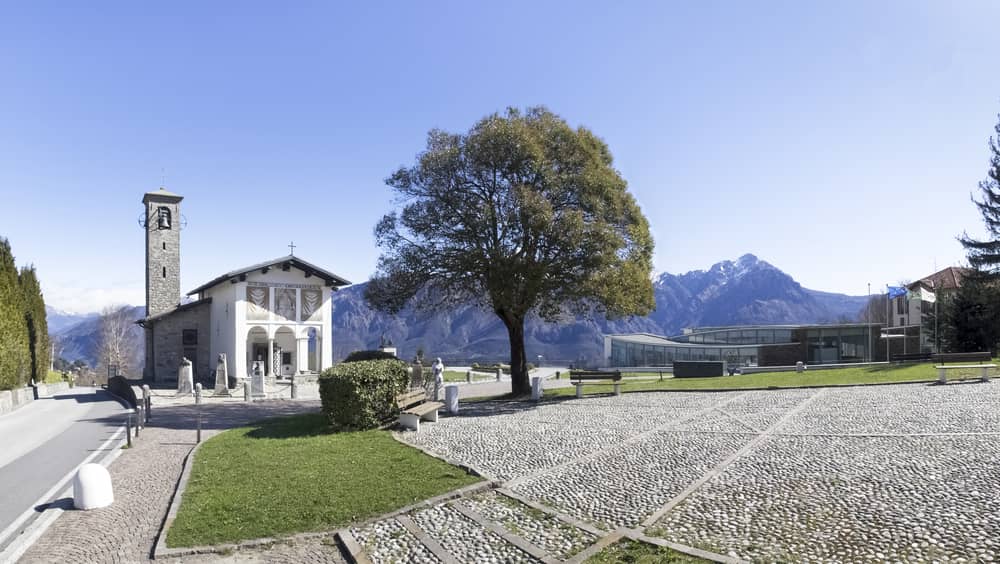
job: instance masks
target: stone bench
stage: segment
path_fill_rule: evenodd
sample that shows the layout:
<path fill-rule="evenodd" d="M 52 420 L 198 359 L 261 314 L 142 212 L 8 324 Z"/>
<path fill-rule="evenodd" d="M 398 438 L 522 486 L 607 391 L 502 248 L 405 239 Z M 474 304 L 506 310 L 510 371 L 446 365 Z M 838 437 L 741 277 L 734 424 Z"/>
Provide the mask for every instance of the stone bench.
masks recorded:
<path fill-rule="evenodd" d="M 428 402 L 426 392 L 422 389 L 416 389 L 397 396 L 397 404 L 401 412 L 399 416 L 399 424 L 405 428 L 419 431 L 419 425 L 421 420 L 436 422 L 438 418 L 438 410 L 445 405 L 439 402 Z"/>
<path fill-rule="evenodd" d="M 614 384 L 614 395 L 620 395 L 620 383 L 622 376 L 620 371 L 593 371 L 571 370 L 569 376 L 572 384 L 576 386 L 576 398 L 582 398 L 582 389 L 584 380 L 612 380 Z"/>
<path fill-rule="evenodd" d="M 982 382 L 989 382 L 989 371 L 996 368 L 997 364 L 965 364 L 963 365 L 938 365 L 935 367 L 938 372 L 938 384 L 945 384 L 947 381 L 947 371 L 962 369 L 969 370 L 980 369 L 980 378 Z"/>

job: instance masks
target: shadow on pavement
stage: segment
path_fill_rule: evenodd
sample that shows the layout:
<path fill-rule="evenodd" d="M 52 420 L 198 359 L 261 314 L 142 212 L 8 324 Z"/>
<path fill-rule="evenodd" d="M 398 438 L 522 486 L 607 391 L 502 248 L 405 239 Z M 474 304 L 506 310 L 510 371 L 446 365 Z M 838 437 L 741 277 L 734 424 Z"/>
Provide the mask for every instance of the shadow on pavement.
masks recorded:
<path fill-rule="evenodd" d="M 63 498 L 57 499 L 50 502 L 38 505 L 34 507 L 35 511 L 40 513 L 50 509 L 55 509 L 70 510 L 74 509 L 73 497 L 65 497 Z"/>
<path fill-rule="evenodd" d="M 109 398 L 96 393 L 94 390 L 90 392 L 67 394 L 56 396 L 49 396 L 43 397 L 36 401 L 55 400 L 59 401 L 66 400 L 74 400 L 78 403 L 92 403 L 102 401 L 107 401 Z"/>

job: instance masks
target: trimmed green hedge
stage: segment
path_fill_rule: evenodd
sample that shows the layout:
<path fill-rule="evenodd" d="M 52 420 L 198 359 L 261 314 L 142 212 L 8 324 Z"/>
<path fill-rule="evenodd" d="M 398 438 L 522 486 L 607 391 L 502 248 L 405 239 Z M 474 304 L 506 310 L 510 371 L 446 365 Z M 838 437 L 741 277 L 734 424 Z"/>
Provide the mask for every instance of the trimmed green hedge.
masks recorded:
<path fill-rule="evenodd" d="M 348 363 L 352 362 L 387 359 L 396 359 L 397 357 L 391 353 L 386 352 L 379 350 L 360 350 L 352 352 L 345 358 L 343 362 Z"/>
<path fill-rule="evenodd" d="M 399 411 L 395 398 L 409 389 L 409 377 L 406 363 L 397 359 L 384 359 L 341 363 L 324 371 L 319 379 L 319 386 L 323 412 L 334 429 L 345 431 L 363 430 L 376 428 L 398 416 Z"/>

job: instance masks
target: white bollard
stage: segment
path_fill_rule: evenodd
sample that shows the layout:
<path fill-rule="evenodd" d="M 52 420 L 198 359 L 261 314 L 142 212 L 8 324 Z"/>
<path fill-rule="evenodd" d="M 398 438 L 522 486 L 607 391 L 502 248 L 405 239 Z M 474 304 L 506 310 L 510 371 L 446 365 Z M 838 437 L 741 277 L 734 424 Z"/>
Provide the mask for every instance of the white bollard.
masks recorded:
<path fill-rule="evenodd" d="M 540 401 L 542 394 L 542 378 L 537 376 L 532 378 L 532 397 L 531 395 L 533 401 Z"/>
<path fill-rule="evenodd" d="M 446 408 L 449 413 L 453 415 L 457 414 L 459 411 L 459 391 L 457 385 L 447 385 L 445 388 L 445 398 Z"/>
<path fill-rule="evenodd" d="M 946 369 L 942 368 L 938 368 L 938 380 L 939 384 L 946 384 L 947 380 L 946 375 Z"/>
<path fill-rule="evenodd" d="M 84 510 L 96 509 L 111 505 L 114 500 L 111 478 L 105 467 L 95 463 L 89 463 L 81 466 L 76 475 L 73 484 L 73 492 L 74 508 Z"/>

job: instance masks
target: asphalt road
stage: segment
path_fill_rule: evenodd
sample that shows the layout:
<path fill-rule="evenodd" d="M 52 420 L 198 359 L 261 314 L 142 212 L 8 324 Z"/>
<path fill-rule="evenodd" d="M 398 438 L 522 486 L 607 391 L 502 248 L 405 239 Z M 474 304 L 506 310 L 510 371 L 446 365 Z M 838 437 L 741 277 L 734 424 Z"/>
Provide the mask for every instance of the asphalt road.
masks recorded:
<path fill-rule="evenodd" d="M 20 531 L 21 525 L 14 531 L 7 530 L 28 510 L 36 507 L 41 497 L 55 486 L 82 462 L 100 449 L 124 421 L 124 407 L 105 391 L 78 387 L 49 397 L 41 398 L 9 414 L 0 417 L 0 537 L 0 549 Z M 98 461 L 106 452 L 97 453 L 94 461 Z M 42 501 L 58 501 L 51 498 Z M 58 497 L 59 490 L 52 497 Z"/>

